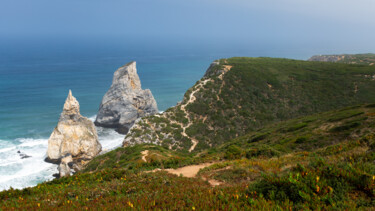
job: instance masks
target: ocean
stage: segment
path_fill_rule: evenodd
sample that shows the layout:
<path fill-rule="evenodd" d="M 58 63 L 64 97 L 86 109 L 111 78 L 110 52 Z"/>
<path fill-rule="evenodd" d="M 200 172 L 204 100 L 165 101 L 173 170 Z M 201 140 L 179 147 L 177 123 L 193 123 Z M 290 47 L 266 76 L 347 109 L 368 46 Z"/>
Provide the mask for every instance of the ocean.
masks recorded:
<path fill-rule="evenodd" d="M 40 51 L 34 52 L 30 49 L 8 52 L 4 48 L 0 50 L 0 190 L 33 186 L 41 182 L 53 179 L 52 175 L 57 172 L 57 166 L 44 162 L 49 137 L 57 123 L 65 100 L 70 89 L 79 102 L 82 115 L 94 120 L 102 98 L 111 85 L 114 71 L 119 67 L 131 61 L 136 61 L 138 73 L 142 84 L 142 88 L 151 90 L 158 104 L 160 112 L 174 105 L 181 100 L 186 90 L 202 77 L 206 69 L 215 57 L 211 56 L 178 55 L 166 52 L 162 54 L 145 54 L 139 53 L 135 55 L 130 52 L 113 52 L 107 51 L 96 54 L 90 49 L 83 49 L 79 47 L 75 50 L 54 52 L 53 47 L 47 47 Z M 120 146 L 124 137 L 113 130 L 97 127 L 99 140 L 105 150 L 113 149 Z M 22 159 L 21 153 L 31 157 Z"/>
<path fill-rule="evenodd" d="M 94 120 L 103 96 L 110 87 L 114 71 L 119 67 L 131 61 L 136 61 L 138 73 L 142 84 L 142 88 L 151 90 L 158 104 L 159 111 L 163 111 L 181 101 L 185 91 L 201 78 L 212 61 L 216 59 L 234 56 L 276 56 L 285 54 L 265 53 L 261 54 L 257 51 L 240 52 L 224 50 L 218 52 L 217 49 L 190 49 L 182 51 L 174 49 L 156 47 L 152 48 L 146 45 L 129 48 L 125 45 L 116 46 L 112 45 L 76 44 L 49 44 L 42 41 L 42 44 L 0 43 L 0 190 L 34 186 L 41 182 L 53 179 L 52 175 L 57 172 L 57 166 L 43 161 L 46 155 L 48 139 L 58 121 L 65 100 L 70 89 L 79 102 L 82 115 Z M 105 150 L 110 150 L 120 146 L 124 137 L 113 130 L 97 127 L 99 140 Z M 21 153 L 31 157 L 22 159 Z"/>

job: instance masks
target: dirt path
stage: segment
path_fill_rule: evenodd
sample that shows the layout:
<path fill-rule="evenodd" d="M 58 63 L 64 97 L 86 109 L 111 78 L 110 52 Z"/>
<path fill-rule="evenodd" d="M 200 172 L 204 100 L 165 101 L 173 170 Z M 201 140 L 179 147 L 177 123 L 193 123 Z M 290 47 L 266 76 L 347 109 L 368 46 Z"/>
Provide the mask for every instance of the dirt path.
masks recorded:
<path fill-rule="evenodd" d="M 192 122 L 186 110 L 186 106 L 194 102 L 195 102 L 196 98 L 194 95 L 209 81 L 212 79 L 206 79 L 198 84 L 196 87 L 199 87 L 196 89 L 190 94 L 189 99 L 186 103 L 181 105 L 181 109 L 185 114 L 185 118 L 189 119 L 188 120 L 188 123 L 185 127 L 182 123 L 174 121 L 171 121 L 171 123 L 174 123 L 180 125 L 183 131 L 182 131 L 181 135 L 190 139 L 192 142 L 193 143 L 189 150 L 189 152 L 193 151 L 198 143 L 200 142 L 194 138 L 187 135 L 186 132 L 186 128 L 190 127 L 192 124 Z"/>
<path fill-rule="evenodd" d="M 166 171 L 171 174 L 174 174 L 178 176 L 182 175 L 182 176 L 190 178 L 196 177 L 200 169 L 213 165 L 215 163 L 202 163 L 204 164 L 186 166 L 181 168 L 175 169 L 164 169 L 164 171 Z M 223 183 L 214 179 L 210 179 L 205 177 L 202 177 L 203 180 L 208 181 L 211 186 L 217 186 L 222 184 Z M 163 169 L 156 169 L 152 171 L 146 171 L 149 172 L 153 172 L 160 171 Z"/>
<path fill-rule="evenodd" d="M 173 174 L 178 175 L 182 174 L 182 176 L 191 178 L 196 176 L 200 169 L 207 167 L 213 164 L 214 163 L 203 163 L 203 164 L 187 166 L 181 168 L 175 169 L 165 169 L 166 172 Z"/>
<path fill-rule="evenodd" d="M 141 152 L 142 156 L 142 160 L 145 162 L 147 162 L 146 157 L 147 155 L 148 157 L 149 151 L 150 150 L 146 150 Z"/>

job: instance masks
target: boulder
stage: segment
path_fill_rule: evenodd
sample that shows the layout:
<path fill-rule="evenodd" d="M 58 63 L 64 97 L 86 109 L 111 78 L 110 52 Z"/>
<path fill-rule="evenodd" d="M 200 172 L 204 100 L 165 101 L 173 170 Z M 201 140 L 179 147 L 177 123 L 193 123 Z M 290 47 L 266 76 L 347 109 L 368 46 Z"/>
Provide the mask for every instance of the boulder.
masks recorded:
<path fill-rule="evenodd" d="M 92 121 L 85 117 L 81 116 L 79 109 L 79 104 L 75 97 L 73 97 L 70 90 L 64 105 L 63 112 L 61 113 L 59 121 L 56 127 L 52 133 L 48 141 L 48 148 L 46 161 L 59 164 L 60 175 L 67 175 L 67 171 L 66 169 L 68 165 L 63 164 L 62 161 L 68 155 L 72 157 L 72 161 L 75 165 L 82 166 L 84 162 L 93 159 L 100 152 L 102 147 L 98 140 L 96 129 Z"/>
<path fill-rule="evenodd" d="M 61 161 L 58 168 L 59 172 L 59 177 L 71 176 L 70 175 L 71 171 L 71 167 L 73 163 L 73 159 L 71 154 L 67 153 L 69 154 L 64 155 L 61 159 Z"/>
<path fill-rule="evenodd" d="M 150 90 L 148 89 L 143 90 L 141 87 L 141 83 L 136 68 L 136 62 L 131 62 L 119 68 L 114 74 L 112 84 L 110 88 L 104 96 L 101 102 L 97 116 L 95 121 L 95 125 L 110 128 L 115 128 L 118 133 L 126 134 L 137 119 L 141 117 L 154 114 L 158 112 L 157 104 Z"/>

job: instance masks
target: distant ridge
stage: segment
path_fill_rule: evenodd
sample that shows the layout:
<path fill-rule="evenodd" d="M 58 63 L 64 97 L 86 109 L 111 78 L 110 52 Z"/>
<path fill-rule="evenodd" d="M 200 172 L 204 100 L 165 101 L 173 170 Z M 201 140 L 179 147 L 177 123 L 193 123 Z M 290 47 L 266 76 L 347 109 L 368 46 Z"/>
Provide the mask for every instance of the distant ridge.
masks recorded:
<path fill-rule="evenodd" d="M 311 57 L 308 61 L 312 61 L 329 62 L 334 62 L 352 64 L 357 64 L 374 65 L 375 63 L 375 54 L 369 53 L 367 54 L 350 54 L 330 55 L 316 55 Z"/>

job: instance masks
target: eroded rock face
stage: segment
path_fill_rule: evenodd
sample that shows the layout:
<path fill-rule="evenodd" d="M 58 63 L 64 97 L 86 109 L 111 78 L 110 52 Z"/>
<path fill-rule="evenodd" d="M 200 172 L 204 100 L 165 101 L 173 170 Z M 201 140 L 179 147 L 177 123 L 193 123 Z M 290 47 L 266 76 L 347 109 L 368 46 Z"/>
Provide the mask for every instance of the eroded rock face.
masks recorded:
<path fill-rule="evenodd" d="M 73 165 L 73 159 L 71 155 L 71 154 L 67 153 L 69 154 L 64 155 L 61 159 L 61 161 L 58 168 L 59 172 L 59 176 L 61 177 L 70 176 L 71 171 L 71 167 L 69 167 Z"/>
<path fill-rule="evenodd" d="M 80 115 L 79 108 L 79 104 L 75 97 L 73 97 L 70 90 L 67 98 L 57 126 L 52 133 L 48 141 L 48 148 L 46 161 L 59 164 L 60 175 L 67 176 L 67 169 L 68 164 L 63 162 L 63 158 L 67 159 L 67 155 L 71 156 L 74 165 L 81 166 L 86 162 L 94 158 L 100 152 L 102 147 L 98 140 L 96 129 L 92 121 L 87 118 Z"/>
<path fill-rule="evenodd" d="M 95 125 L 110 128 L 115 128 L 119 133 L 126 134 L 137 119 L 141 117 L 157 113 L 158 111 L 157 104 L 150 90 L 148 89 L 142 90 L 139 76 L 137 75 L 136 62 L 132 62 L 119 68 L 114 74 L 112 85 L 103 98 L 95 121 Z"/>

